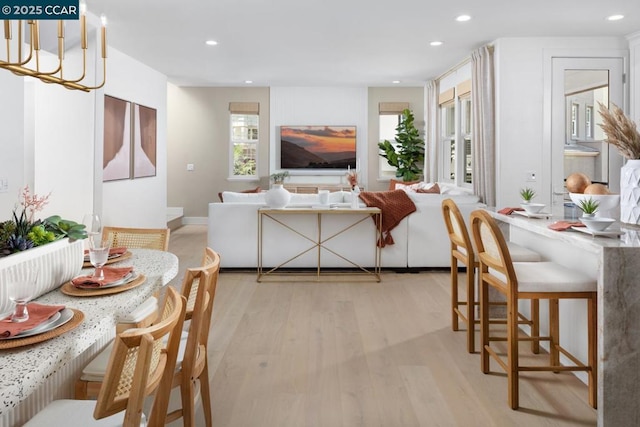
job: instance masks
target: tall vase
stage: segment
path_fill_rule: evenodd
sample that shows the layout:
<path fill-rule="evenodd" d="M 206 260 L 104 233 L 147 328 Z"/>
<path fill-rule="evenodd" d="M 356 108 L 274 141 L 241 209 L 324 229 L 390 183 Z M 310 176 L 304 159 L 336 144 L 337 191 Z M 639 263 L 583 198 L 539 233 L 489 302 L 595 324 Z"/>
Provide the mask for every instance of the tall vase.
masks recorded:
<path fill-rule="evenodd" d="M 269 207 L 277 209 L 283 208 L 289 203 L 291 195 L 287 190 L 283 188 L 283 184 L 273 184 L 272 189 L 268 190 L 265 196 L 265 200 Z"/>
<path fill-rule="evenodd" d="M 621 169 L 620 198 L 620 221 L 625 223 L 634 224 L 640 224 L 640 159 L 629 159 Z"/>

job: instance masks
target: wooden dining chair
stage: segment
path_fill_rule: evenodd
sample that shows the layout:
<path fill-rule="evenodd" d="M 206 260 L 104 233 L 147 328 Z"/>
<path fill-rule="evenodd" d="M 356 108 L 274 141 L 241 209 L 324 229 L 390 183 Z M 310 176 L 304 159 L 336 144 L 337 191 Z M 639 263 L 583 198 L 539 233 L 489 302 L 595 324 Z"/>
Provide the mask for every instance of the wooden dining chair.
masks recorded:
<path fill-rule="evenodd" d="M 84 427 L 93 425 L 106 426 L 123 426 L 127 427 L 140 426 L 145 420 L 142 411 L 145 398 L 153 394 L 165 376 L 171 378 L 175 367 L 186 304 L 186 300 L 175 289 L 168 287 L 160 320 L 155 324 L 146 328 L 131 329 L 121 333 L 116 337 L 113 350 L 110 356 L 105 376 L 106 380 L 101 388 L 96 401 L 86 400 L 57 400 L 48 405 L 24 425 L 29 426 L 65 426 L 69 427 L 80 426 Z"/>
<path fill-rule="evenodd" d="M 459 331 L 459 320 L 466 324 L 467 330 L 467 351 L 471 353 L 475 352 L 475 325 L 480 323 L 476 316 L 475 311 L 479 304 L 476 298 L 476 272 L 478 265 L 476 254 L 463 216 L 457 204 L 451 199 L 445 199 L 442 203 L 442 210 L 445 224 L 451 245 L 450 259 L 451 303 L 452 331 Z M 511 242 L 507 242 L 514 261 L 529 262 L 536 262 L 541 260 L 541 256 L 534 251 Z M 459 282 L 458 269 L 461 264 L 466 270 L 466 298 L 461 300 L 459 294 Z M 521 318 L 521 323 L 529 323 L 533 328 L 537 328 L 537 316 L 533 316 L 531 322 Z M 536 343 L 533 348 L 534 353 L 538 353 L 539 349 Z M 493 302 L 494 305 L 505 305 L 500 302 Z M 537 313 L 537 306 L 533 306 L 533 311 Z M 505 323 L 500 320 L 496 320 L 495 323 Z"/>
<path fill-rule="evenodd" d="M 170 228 L 135 228 L 103 226 L 102 236 L 103 240 L 111 242 L 111 247 L 139 248 L 148 249 L 153 249 L 167 251 L 169 246 Z"/>
<path fill-rule="evenodd" d="M 186 342 L 183 355 L 178 355 L 176 369 L 171 382 L 166 376 L 159 388 L 159 397 L 154 402 L 151 418 L 151 422 L 155 425 L 164 425 L 183 417 L 183 426 L 195 426 L 195 416 L 196 390 L 199 383 L 202 406 L 207 427 L 212 427 L 211 402 L 208 367 L 208 339 L 215 295 L 220 266 L 220 256 L 210 248 L 206 248 L 201 267 L 186 270 L 182 288 L 182 295 L 188 300 L 186 318 L 190 323 L 187 333 L 183 335 L 182 340 Z M 173 408 L 170 401 L 171 389 L 179 389 L 180 395 L 179 408 Z"/>
<path fill-rule="evenodd" d="M 481 343 L 481 368 L 483 373 L 489 373 L 491 356 L 507 372 L 508 384 L 508 401 L 511 409 L 519 409 L 519 373 L 523 371 L 586 371 L 588 375 L 589 404 L 596 409 L 597 403 L 597 302 L 596 281 L 580 271 L 570 269 L 553 262 L 513 262 L 504 237 L 495 221 L 488 212 L 481 210 L 471 212 L 471 227 L 479 261 Z M 559 299 L 584 299 L 587 303 L 587 365 L 581 362 L 560 345 L 559 326 Z M 538 301 L 545 298 L 549 303 L 549 336 L 543 336 L 532 331 L 531 336 L 526 337 L 519 335 L 518 312 L 518 301 L 527 299 Z M 493 334 L 489 327 L 488 294 L 489 286 L 505 296 L 507 303 L 507 330 L 506 334 L 507 350 L 506 360 L 500 356 L 500 351 L 492 346 L 492 342 L 506 340 Z M 549 361 L 547 365 L 521 365 L 519 360 L 518 341 L 549 341 Z M 574 364 L 567 366 L 560 365 L 560 353 Z"/>

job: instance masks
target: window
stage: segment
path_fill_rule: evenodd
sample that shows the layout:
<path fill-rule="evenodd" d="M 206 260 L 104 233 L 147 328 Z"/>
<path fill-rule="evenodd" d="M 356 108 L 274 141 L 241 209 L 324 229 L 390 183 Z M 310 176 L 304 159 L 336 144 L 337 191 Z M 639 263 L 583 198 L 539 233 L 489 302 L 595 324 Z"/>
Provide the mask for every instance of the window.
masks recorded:
<path fill-rule="evenodd" d="M 571 138 L 574 139 L 578 139 L 578 121 L 579 109 L 579 105 L 575 103 L 571 105 Z"/>
<path fill-rule="evenodd" d="M 381 114 L 379 117 L 379 142 L 386 140 L 390 141 L 397 151 L 398 146 L 395 142 L 396 128 L 399 124 L 402 117 L 400 114 Z M 379 156 L 379 178 L 394 178 L 396 173 L 396 167 L 390 165 L 385 157 Z M 381 154 L 382 150 L 380 150 Z"/>
<path fill-rule="evenodd" d="M 585 137 L 588 139 L 593 139 L 593 110 L 594 106 L 588 105 L 585 110 Z"/>
<path fill-rule="evenodd" d="M 230 168 L 230 177 L 241 178 L 241 177 L 257 179 L 259 127 L 258 103 L 230 103 Z"/>
<path fill-rule="evenodd" d="M 441 138 L 442 148 L 442 172 L 442 179 L 445 181 L 455 182 L 456 174 L 456 146 L 455 123 L 455 102 L 450 102 L 445 104 L 441 105 L 441 124 L 442 134 Z"/>
<path fill-rule="evenodd" d="M 471 81 L 467 80 L 441 93 L 439 97 L 440 111 L 440 147 L 439 180 L 450 182 L 462 187 L 471 187 L 473 180 L 472 147 L 472 122 Z"/>
<path fill-rule="evenodd" d="M 397 151 L 399 146 L 395 143 L 396 130 L 402 119 L 402 112 L 406 109 L 410 108 L 409 102 L 379 102 L 379 143 L 388 140 Z M 397 168 L 389 164 L 386 158 L 379 156 L 379 165 L 378 170 L 380 179 L 386 179 L 395 178 Z M 379 154 L 383 154 L 383 150 L 379 150 Z"/>

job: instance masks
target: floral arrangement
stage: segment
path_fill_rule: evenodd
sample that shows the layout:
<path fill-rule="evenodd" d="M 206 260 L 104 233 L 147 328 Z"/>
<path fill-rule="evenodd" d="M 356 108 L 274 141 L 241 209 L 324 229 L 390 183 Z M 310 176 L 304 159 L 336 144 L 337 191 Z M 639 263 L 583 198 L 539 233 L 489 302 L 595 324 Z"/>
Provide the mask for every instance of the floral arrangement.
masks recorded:
<path fill-rule="evenodd" d="M 18 215 L 18 206 L 14 210 L 12 219 L 0 223 L 0 257 L 2 257 L 49 243 L 53 241 L 68 237 L 72 240 L 83 239 L 87 237 L 85 226 L 69 220 L 65 220 L 56 215 L 42 220 L 36 220 L 35 216 L 37 212 L 41 211 L 48 202 L 50 194 L 40 197 L 31 193 L 27 185 L 20 193 L 20 201 L 21 211 Z"/>
<path fill-rule="evenodd" d="M 599 112 L 603 118 L 603 123 L 599 124 L 607 137 L 604 142 L 614 145 L 622 155 L 627 159 L 640 159 L 640 133 L 637 129 L 635 123 L 628 117 L 624 113 L 619 107 L 612 103 L 612 109 L 608 109 L 601 103 L 599 103 Z"/>
<path fill-rule="evenodd" d="M 356 189 L 354 188 L 358 186 L 358 173 L 355 171 L 349 170 L 346 175 L 346 178 L 350 185 L 352 189 Z"/>

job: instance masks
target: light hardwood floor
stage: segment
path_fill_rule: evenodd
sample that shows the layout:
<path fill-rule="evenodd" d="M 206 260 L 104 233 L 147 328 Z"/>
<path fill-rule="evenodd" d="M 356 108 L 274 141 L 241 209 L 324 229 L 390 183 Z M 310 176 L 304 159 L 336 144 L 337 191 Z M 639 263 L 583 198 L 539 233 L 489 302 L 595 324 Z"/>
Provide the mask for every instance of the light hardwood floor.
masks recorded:
<path fill-rule="evenodd" d="M 416 274 L 384 272 L 382 282 L 279 282 L 257 283 L 255 272 L 222 271 L 218 284 L 209 344 L 214 426 L 366 426 L 596 426 L 596 411 L 588 406 L 586 385 L 570 374 L 534 373 L 521 375 L 521 410 L 513 411 L 507 406 L 507 379 L 498 366 L 492 364 L 493 374 L 481 374 L 479 355 L 466 353 L 465 333 L 451 331 L 449 309 L 449 276 L 447 271 L 420 272 Z M 198 265 L 206 242 L 206 226 L 183 226 L 172 233 L 170 248 L 180 259 L 181 275 L 185 268 Z M 203 425 L 201 413 L 197 425 Z"/>

